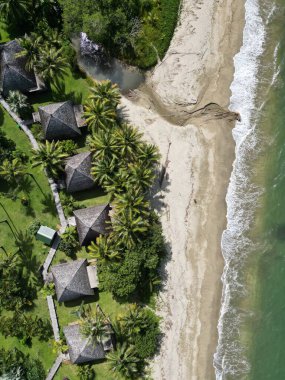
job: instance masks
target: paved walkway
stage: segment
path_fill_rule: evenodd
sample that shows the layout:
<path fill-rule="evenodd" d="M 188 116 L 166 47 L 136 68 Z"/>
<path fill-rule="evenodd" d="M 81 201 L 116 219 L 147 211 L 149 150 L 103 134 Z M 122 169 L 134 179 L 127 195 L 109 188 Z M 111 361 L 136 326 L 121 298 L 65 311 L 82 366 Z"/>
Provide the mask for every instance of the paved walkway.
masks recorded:
<path fill-rule="evenodd" d="M 56 374 L 56 373 L 58 370 L 62 362 L 63 358 L 62 354 L 59 354 L 55 361 L 46 378 L 46 380 L 52 380 Z"/>
<path fill-rule="evenodd" d="M 59 326 L 54 302 L 53 299 L 54 298 L 50 295 L 46 297 L 48 305 L 50 316 L 51 321 L 54 335 L 55 341 L 59 341 L 60 339 Z"/>

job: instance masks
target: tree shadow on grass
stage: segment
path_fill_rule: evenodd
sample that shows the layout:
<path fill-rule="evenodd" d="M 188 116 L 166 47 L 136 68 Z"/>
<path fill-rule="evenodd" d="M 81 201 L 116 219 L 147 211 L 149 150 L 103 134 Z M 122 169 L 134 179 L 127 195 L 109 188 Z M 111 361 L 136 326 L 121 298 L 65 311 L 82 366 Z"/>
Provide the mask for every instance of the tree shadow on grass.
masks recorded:
<path fill-rule="evenodd" d="M 57 214 L 53 196 L 50 194 L 45 194 L 41 202 L 42 205 L 44 206 L 42 210 L 45 213 L 49 213 L 54 216 L 58 215 Z"/>
<path fill-rule="evenodd" d="M 81 305 L 83 301 L 85 305 L 99 301 L 99 294 L 98 290 L 95 290 L 95 294 L 92 296 L 81 297 L 81 298 L 74 300 L 66 302 L 61 303 L 59 304 L 64 304 L 65 307 L 69 308 L 78 307 L 78 309 Z"/>
<path fill-rule="evenodd" d="M 33 250 L 34 246 L 34 244 L 33 237 L 26 231 L 20 230 L 17 234 L 16 242 L 15 243 L 20 252 L 24 255 L 29 254 Z"/>
<path fill-rule="evenodd" d="M 80 93 L 76 93 L 75 91 L 71 91 L 67 93 L 66 88 L 64 81 L 57 82 L 59 83 L 54 84 L 53 99 L 56 101 L 65 101 L 70 100 L 75 104 L 81 104 L 82 100 L 82 94 Z"/>

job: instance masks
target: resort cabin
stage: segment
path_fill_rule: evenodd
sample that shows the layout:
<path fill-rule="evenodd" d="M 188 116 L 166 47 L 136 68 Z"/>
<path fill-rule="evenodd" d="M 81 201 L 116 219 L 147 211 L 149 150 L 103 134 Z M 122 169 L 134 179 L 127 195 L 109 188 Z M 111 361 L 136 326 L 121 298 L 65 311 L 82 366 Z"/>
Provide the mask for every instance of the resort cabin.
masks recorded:
<path fill-rule="evenodd" d="M 81 332 L 81 324 L 75 323 L 67 326 L 63 328 L 63 330 L 69 350 L 70 361 L 74 364 L 80 364 L 89 362 L 100 361 L 104 359 L 107 352 L 111 351 L 113 347 L 112 339 L 113 331 L 110 325 L 106 325 L 106 328 L 109 329 L 109 337 L 107 333 L 107 337 L 99 343 L 89 338 L 84 336 Z"/>
<path fill-rule="evenodd" d="M 33 70 L 27 70 L 26 66 L 27 60 L 25 56 L 21 57 L 17 56 L 23 49 L 16 40 L 14 40 L 1 45 L 0 46 L 0 90 L 3 96 L 6 97 L 8 96 L 10 91 L 19 91 L 23 93 L 28 93 L 37 91 L 41 91 L 45 88 L 44 84 L 38 77 Z"/>
<path fill-rule="evenodd" d="M 97 269 L 94 265 L 89 267 L 86 259 L 81 259 L 57 265 L 51 267 L 52 278 L 55 285 L 55 289 L 58 302 L 66 302 L 80 298 L 86 296 L 90 296 L 94 295 L 94 288 L 98 288 L 99 284 L 97 274 Z"/>
<path fill-rule="evenodd" d="M 71 157 L 67 160 L 65 168 L 65 174 L 66 190 L 71 193 L 75 192 L 89 189 L 94 186 L 94 180 L 91 174 L 92 158 L 92 152 L 84 152 Z"/>
<path fill-rule="evenodd" d="M 82 118 L 83 112 L 82 106 L 75 106 L 72 102 L 68 100 L 68 101 L 50 104 L 48 105 L 39 107 L 39 111 L 33 114 L 33 121 L 41 123 L 44 133 L 45 139 L 50 140 L 75 139 L 81 135 L 81 132 L 79 128 L 83 126 L 84 122 Z"/>
<path fill-rule="evenodd" d="M 111 224 L 111 219 L 109 213 L 111 209 L 110 204 L 105 204 L 97 206 L 82 209 L 74 211 L 75 221 L 79 237 L 80 244 L 84 246 L 89 245 L 92 241 L 96 241 L 96 238 L 100 235 L 105 235 L 110 232 Z"/>

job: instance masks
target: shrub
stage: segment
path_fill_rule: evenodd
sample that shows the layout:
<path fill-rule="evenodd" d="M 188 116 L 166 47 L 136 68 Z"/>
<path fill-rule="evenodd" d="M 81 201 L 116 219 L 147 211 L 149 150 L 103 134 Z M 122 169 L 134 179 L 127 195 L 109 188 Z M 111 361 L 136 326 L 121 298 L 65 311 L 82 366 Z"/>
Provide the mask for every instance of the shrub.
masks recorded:
<path fill-rule="evenodd" d="M 12 154 L 15 150 L 16 149 L 16 145 L 14 141 L 6 137 L 6 133 L 0 128 L 0 162 L 5 159 L 9 159 L 12 158 Z"/>
<path fill-rule="evenodd" d="M 78 366 L 77 371 L 78 376 L 80 380 L 94 380 L 95 378 L 95 372 L 91 365 L 87 365 L 89 364 L 85 365 L 82 365 Z"/>
<path fill-rule="evenodd" d="M 75 201 L 74 197 L 72 195 L 65 192 L 61 192 L 60 196 L 62 205 L 64 209 L 65 214 L 69 216 L 71 216 L 73 212 L 73 210 L 77 209 L 81 207 L 80 203 Z"/>
<path fill-rule="evenodd" d="M 63 153 L 65 153 L 69 155 L 72 155 L 77 153 L 78 145 L 72 140 L 61 140 L 59 144 L 61 148 Z"/>
<path fill-rule="evenodd" d="M 43 142 L 44 140 L 44 135 L 42 127 L 40 124 L 33 124 L 30 128 L 32 133 L 37 140 Z"/>
<path fill-rule="evenodd" d="M 7 103 L 8 103 L 12 111 L 22 118 L 29 117 L 31 116 L 31 107 L 29 103 L 28 104 L 28 100 L 27 96 L 18 91 L 10 91 L 7 99 Z"/>
<path fill-rule="evenodd" d="M 36 219 L 37 220 L 35 220 L 28 226 L 27 231 L 29 235 L 35 236 L 39 229 L 41 225 L 40 221 Z"/>
<path fill-rule="evenodd" d="M 61 237 L 61 241 L 60 241 L 58 249 L 65 253 L 66 255 L 70 257 L 75 255 L 77 251 L 80 247 L 78 240 L 78 235 L 75 227 L 68 227 L 65 232 Z"/>

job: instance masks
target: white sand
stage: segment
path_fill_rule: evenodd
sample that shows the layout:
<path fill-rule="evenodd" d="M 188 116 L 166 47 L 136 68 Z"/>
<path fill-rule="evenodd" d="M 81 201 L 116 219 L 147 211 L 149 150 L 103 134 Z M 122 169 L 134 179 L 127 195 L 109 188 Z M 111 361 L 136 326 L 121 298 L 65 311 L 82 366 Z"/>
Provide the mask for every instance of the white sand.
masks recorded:
<path fill-rule="evenodd" d="M 227 108 L 230 93 L 229 88 L 233 73 L 233 55 L 239 50 L 243 26 L 243 0 L 206 0 L 202 1 L 184 0 L 181 11 L 181 18 L 169 50 L 163 62 L 156 67 L 147 80 L 147 86 L 137 93 L 136 99 L 123 99 L 125 110 L 130 122 L 138 126 L 145 134 L 146 138 L 159 146 L 162 156 L 161 163 L 167 165 L 166 174 L 160 190 L 155 195 L 154 204 L 161 217 L 164 232 L 169 249 L 169 256 L 165 268 L 165 285 L 160 294 L 158 302 L 159 312 L 163 319 L 162 323 L 164 334 L 160 353 L 153 363 L 153 379 L 178 380 L 200 379 L 205 380 L 214 379 L 213 356 L 217 341 L 217 326 L 221 294 L 221 277 L 223 265 L 220 247 L 221 235 L 226 223 L 226 213 L 225 196 L 234 155 L 234 147 L 231 131 L 233 124 L 231 115 L 218 113 L 216 108 L 210 108 L 185 122 L 185 110 L 199 109 L 212 102 Z M 183 118 L 185 127 L 177 126 Z"/>

